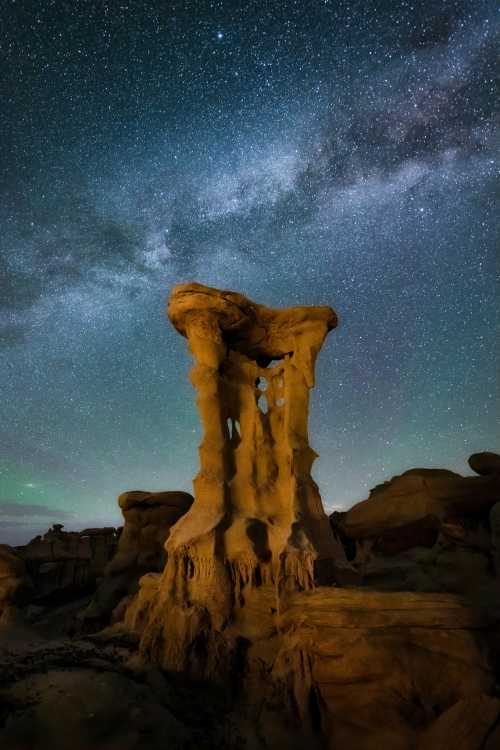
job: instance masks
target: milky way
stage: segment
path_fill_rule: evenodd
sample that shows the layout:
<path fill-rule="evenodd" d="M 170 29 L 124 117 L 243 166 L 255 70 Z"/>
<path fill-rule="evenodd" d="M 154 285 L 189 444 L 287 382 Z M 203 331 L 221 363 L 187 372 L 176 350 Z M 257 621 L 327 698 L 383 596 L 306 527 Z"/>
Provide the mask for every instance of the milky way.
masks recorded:
<path fill-rule="evenodd" d="M 165 320 L 165 300 L 173 283 L 190 280 L 239 291 L 267 305 L 332 304 L 342 321 L 321 354 L 311 412 L 311 442 L 320 455 L 314 470 L 327 508 L 345 507 L 366 496 L 369 488 L 412 466 L 440 466 L 466 472 L 466 457 L 475 450 L 499 450 L 500 274 L 496 204 L 499 182 L 499 16 L 490 2 L 239 2 L 122 2 L 6 1 L 0 39 L 2 91 L 0 110 L 2 173 L 0 283 L 1 362 L 0 542 L 23 540 L 58 519 L 70 527 L 119 522 L 115 498 L 125 488 L 189 489 L 197 467 L 198 421 L 187 375 L 190 365 L 186 344 Z"/>

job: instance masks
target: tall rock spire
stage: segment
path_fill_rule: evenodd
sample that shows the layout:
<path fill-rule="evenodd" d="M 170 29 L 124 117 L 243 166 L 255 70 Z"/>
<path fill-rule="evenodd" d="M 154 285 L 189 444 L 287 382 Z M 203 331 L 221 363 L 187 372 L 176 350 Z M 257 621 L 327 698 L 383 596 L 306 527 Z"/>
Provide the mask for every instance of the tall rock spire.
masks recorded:
<path fill-rule="evenodd" d="M 255 303 L 240 294 L 215 289 L 192 283 L 173 288 L 167 312 L 175 328 L 186 337 L 195 362 L 190 376 L 197 393 L 197 403 L 204 435 L 199 449 L 200 471 L 194 481 L 195 500 L 189 511 L 173 526 L 167 544 L 168 559 L 154 603 L 149 601 L 142 644 L 145 651 L 170 669 L 187 669 L 194 658 L 201 662 L 199 637 L 214 639 L 233 628 L 237 620 L 244 631 L 256 598 L 269 603 L 268 611 L 279 614 L 280 598 L 288 592 L 313 588 L 316 581 L 331 582 L 335 560 L 345 560 L 343 550 L 334 538 L 317 487 L 310 473 L 316 455 L 308 443 L 309 390 L 314 386 L 314 363 L 327 334 L 337 325 L 336 315 L 330 307 L 297 307 L 275 310 Z M 195 668 L 206 670 L 200 663 Z"/>

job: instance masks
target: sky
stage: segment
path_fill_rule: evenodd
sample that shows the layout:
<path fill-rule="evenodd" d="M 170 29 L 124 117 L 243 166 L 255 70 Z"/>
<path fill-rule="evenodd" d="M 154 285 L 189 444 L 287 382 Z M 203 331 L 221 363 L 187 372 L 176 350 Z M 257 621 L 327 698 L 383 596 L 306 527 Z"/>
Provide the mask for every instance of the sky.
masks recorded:
<path fill-rule="evenodd" d="M 188 1 L 3 0 L 0 36 L 0 386 L 0 543 L 23 543 L 58 520 L 68 529 L 121 523 L 115 497 L 127 489 L 192 489 L 201 435 L 188 373 L 191 365 L 186 343 L 166 320 L 165 303 L 173 284 L 190 281 L 236 290 L 266 305 L 329 304 L 337 311 L 341 324 L 327 339 L 317 365 L 317 386 L 311 396 L 310 442 L 320 456 L 313 469 L 327 510 L 343 509 L 368 496 L 369 488 L 412 467 L 442 467 L 468 474 L 467 457 L 478 450 L 500 451 L 500 271 L 498 214 L 500 121 L 499 16 L 492 1 L 347 2 L 342 0 Z"/>

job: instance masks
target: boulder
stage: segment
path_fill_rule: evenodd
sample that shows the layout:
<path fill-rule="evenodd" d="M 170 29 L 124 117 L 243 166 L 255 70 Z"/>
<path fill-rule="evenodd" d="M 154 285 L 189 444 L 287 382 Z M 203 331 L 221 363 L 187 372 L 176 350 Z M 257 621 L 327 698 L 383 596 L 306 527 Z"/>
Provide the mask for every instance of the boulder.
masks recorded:
<path fill-rule="evenodd" d="M 463 477 L 453 472 L 439 469 L 419 469 L 410 470 L 373 489 L 368 499 L 357 504 L 345 513 L 343 520 L 343 531 L 352 539 L 378 536 L 393 529 L 400 528 L 417 522 L 436 525 L 447 517 L 481 516 L 486 515 L 494 504 L 500 500 L 500 477 L 493 476 L 481 477 Z"/>
<path fill-rule="evenodd" d="M 188 492 L 174 491 L 152 492 L 141 491 L 129 491 L 120 495 L 118 500 L 125 522 L 116 553 L 106 573 L 116 573 L 133 568 L 143 573 L 162 570 L 166 561 L 164 545 L 171 528 L 189 509 L 194 499 Z"/>
<path fill-rule="evenodd" d="M 472 454 L 468 460 L 470 468 L 476 473 L 483 476 L 494 475 L 500 475 L 500 455 L 492 452 L 479 452 L 481 453 Z"/>

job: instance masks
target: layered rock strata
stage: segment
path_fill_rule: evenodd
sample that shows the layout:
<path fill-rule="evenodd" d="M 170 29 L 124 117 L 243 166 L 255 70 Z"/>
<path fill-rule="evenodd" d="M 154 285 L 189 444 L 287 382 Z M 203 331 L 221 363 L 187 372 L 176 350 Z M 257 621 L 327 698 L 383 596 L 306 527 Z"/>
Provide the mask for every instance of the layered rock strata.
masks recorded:
<path fill-rule="evenodd" d="M 32 601 L 41 603 L 54 599 L 61 600 L 92 592 L 98 579 L 115 553 L 119 534 L 115 528 L 92 528 L 77 532 L 64 532 L 62 524 L 56 524 L 43 535 L 36 537 L 27 544 L 15 548 L 16 555 L 24 562 L 28 576 L 32 582 Z"/>
<path fill-rule="evenodd" d="M 293 695 L 291 721 L 295 718 L 297 732 L 304 732 L 309 721 L 311 739 L 301 747 L 318 747 L 330 750 L 347 747 L 359 750 L 441 750 L 452 747 L 480 750 L 498 748 L 492 737 L 499 737 L 500 703 L 497 693 L 499 642 L 500 609 L 497 597 L 479 602 L 451 594 L 384 592 L 335 588 L 319 588 L 315 591 L 296 593 L 290 596 L 280 621 L 280 646 L 271 663 L 266 662 L 266 650 L 259 641 L 252 644 L 247 658 L 262 657 L 260 686 L 281 680 Z M 270 717 L 261 713 L 262 735 L 271 736 Z M 270 747 L 287 747 L 282 741 Z"/>

